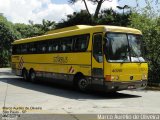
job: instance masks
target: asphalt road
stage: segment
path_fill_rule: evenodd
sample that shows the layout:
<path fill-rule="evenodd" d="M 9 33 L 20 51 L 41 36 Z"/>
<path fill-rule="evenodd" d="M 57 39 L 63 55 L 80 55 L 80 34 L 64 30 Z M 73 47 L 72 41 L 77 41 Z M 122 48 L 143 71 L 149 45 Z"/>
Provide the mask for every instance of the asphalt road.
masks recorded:
<path fill-rule="evenodd" d="M 68 87 L 46 82 L 42 82 L 35 84 L 28 82 L 24 81 L 19 77 L 12 74 L 10 68 L 1 68 L 0 71 L 0 113 L 4 116 L 1 118 L 5 119 L 5 115 L 16 115 L 8 117 L 14 117 L 14 119 L 19 120 L 25 119 L 26 120 L 33 120 L 31 119 L 38 120 L 52 120 L 50 119 L 59 120 L 67 119 L 72 120 L 77 120 L 86 119 L 90 120 L 97 119 L 98 114 L 160 114 L 160 91 L 138 90 L 130 90 L 121 91 L 115 94 L 100 93 L 98 92 L 82 93 L 75 90 L 71 87 Z"/>

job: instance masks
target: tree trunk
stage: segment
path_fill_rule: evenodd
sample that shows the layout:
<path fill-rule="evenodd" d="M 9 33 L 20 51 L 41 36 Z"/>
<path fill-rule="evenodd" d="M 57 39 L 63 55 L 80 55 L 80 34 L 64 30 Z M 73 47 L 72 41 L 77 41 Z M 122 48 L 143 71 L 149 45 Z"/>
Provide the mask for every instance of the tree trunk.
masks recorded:
<path fill-rule="evenodd" d="M 90 13 L 87 5 L 86 0 L 83 0 L 84 3 L 88 14 L 90 15 Z"/>
<path fill-rule="evenodd" d="M 99 12 L 103 2 L 103 0 L 100 0 L 98 3 L 94 16 L 95 19 L 99 18 L 98 17 Z"/>

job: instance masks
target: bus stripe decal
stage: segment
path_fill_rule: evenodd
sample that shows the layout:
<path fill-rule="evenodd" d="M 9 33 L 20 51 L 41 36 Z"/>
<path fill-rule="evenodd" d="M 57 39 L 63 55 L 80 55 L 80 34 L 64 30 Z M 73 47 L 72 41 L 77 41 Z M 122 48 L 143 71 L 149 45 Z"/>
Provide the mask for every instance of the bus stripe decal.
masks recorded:
<path fill-rule="evenodd" d="M 73 73 L 74 72 L 74 68 L 71 66 L 69 70 L 69 73 Z"/>
<path fill-rule="evenodd" d="M 23 62 L 23 57 L 21 57 L 19 63 L 18 68 L 21 69 L 23 68 L 24 60 Z"/>

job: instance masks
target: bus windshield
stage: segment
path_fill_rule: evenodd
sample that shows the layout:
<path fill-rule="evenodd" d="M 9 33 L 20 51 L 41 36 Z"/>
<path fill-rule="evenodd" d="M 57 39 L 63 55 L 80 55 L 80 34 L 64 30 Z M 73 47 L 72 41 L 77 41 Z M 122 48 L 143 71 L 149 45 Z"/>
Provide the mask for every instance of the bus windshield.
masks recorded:
<path fill-rule="evenodd" d="M 109 62 L 145 62 L 142 52 L 143 48 L 141 42 L 142 44 L 142 37 L 141 35 L 137 35 L 121 33 L 107 33 L 106 35 L 106 39 L 105 39 L 107 43 L 107 51 L 109 51 L 105 53 L 108 53 L 107 56 Z"/>

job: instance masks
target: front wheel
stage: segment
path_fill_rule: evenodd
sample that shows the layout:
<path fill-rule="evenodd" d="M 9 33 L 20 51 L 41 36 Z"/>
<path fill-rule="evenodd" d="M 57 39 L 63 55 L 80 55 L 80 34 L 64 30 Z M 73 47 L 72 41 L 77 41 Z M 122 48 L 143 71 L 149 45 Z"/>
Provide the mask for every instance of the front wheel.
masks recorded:
<path fill-rule="evenodd" d="M 35 74 L 34 70 L 31 70 L 29 74 L 29 78 L 31 82 L 36 83 L 36 72 Z"/>
<path fill-rule="evenodd" d="M 77 86 L 78 84 L 78 89 L 83 92 L 86 92 L 87 89 L 89 84 L 88 80 L 84 78 L 80 78 L 78 81 Z"/>

